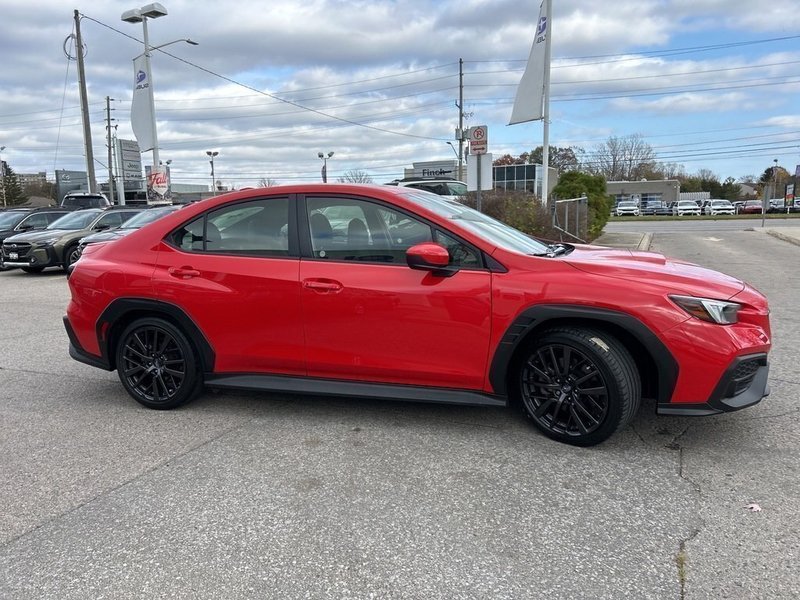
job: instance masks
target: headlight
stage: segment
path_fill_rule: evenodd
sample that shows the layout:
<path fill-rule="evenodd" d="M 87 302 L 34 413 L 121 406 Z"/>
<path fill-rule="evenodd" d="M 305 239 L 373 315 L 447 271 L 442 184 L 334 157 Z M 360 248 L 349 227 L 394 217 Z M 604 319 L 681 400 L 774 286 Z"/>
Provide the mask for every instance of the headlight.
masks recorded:
<path fill-rule="evenodd" d="M 670 295 L 670 299 L 681 308 L 691 315 L 705 321 L 721 324 L 732 324 L 738 322 L 738 312 L 741 307 L 739 303 L 712 299 L 674 295 Z"/>
<path fill-rule="evenodd" d="M 49 239 L 39 240 L 35 245 L 35 247 L 39 247 L 39 248 L 51 246 L 61 238 L 51 238 L 53 239 Z"/>

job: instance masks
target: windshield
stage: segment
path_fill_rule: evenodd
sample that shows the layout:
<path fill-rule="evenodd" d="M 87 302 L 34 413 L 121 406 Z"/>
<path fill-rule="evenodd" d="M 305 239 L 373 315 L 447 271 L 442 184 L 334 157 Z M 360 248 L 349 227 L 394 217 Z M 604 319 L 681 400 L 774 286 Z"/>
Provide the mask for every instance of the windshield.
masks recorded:
<path fill-rule="evenodd" d="M 506 250 L 531 255 L 547 255 L 550 251 L 548 246 L 507 225 L 456 201 L 432 194 L 423 193 L 407 190 L 406 197 L 418 205 L 443 217 L 457 222 L 461 226 L 471 231 L 487 241 Z"/>
<path fill-rule="evenodd" d="M 0 214 L 0 229 L 11 229 L 17 225 L 28 213 L 24 212 L 5 212 Z"/>
<path fill-rule="evenodd" d="M 449 189 L 450 195 L 454 195 L 461 196 L 466 195 L 467 191 L 467 187 L 466 184 L 459 182 L 449 182 L 446 184 Z"/>
<path fill-rule="evenodd" d="M 138 229 L 149 223 L 156 221 L 161 217 L 176 211 L 180 207 L 172 206 L 167 207 L 148 209 L 134 216 L 126 221 L 121 225 L 120 229 Z"/>
<path fill-rule="evenodd" d="M 635 207 L 636 205 L 636 203 L 631 201 L 623 201 L 619 203 L 619 206 L 626 207 Z"/>
<path fill-rule="evenodd" d="M 81 211 L 65 215 L 49 225 L 46 229 L 51 230 L 59 229 L 62 230 L 78 230 L 86 228 L 102 211 L 97 210 Z"/>

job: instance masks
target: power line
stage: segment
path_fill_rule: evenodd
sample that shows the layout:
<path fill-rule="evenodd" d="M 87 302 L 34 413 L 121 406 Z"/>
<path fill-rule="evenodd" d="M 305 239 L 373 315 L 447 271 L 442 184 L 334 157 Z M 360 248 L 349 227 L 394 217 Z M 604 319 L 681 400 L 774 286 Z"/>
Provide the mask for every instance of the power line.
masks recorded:
<path fill-rule="evenodd" d="M 277 95 L 257 89 L 226 76 L 218 73 L 187 60 L 172 54 L 160 48 L 158 51 L 172 58 L 206 73 L 233 84 L 274 99 L 297 107 L 330 119 L 356 126 L 394 135 L 419 139 L 424 139 L 440 141 L 448 141 L 444 138 L 437 138 L 399 132 L 360 123 L 340 117 L 334 116 L 319 110 L 302 105 L 294 101 L 279 97 Z M 83 17 L 88 19 L 129 38 L 139 41 L 135 38 L 125 33 L 97 20 L 82 14 Z"/>
<path fill-rule="evenodd" d="M 552 60 L 591 60 L 599 58 L 622 58 L 617 60 L 587 63 L 575 65 L 552 65 L 552 68 L 559 68 L 621 62 L 629 60 L 640 60 L 640 56 L 650 56 L 654 57 L 669 56 L 698 52 L 702 52 L 783 41 L 800 38 L 800 35 L 794 35 L 771 38 L 767 38 L 745 41 L 711 45 L 676 48 L 664 50 L 637 52 L 638 57 L 630 58 L 631 53 L 564 57 L 556 57 Z M 519 62 L 526 63 L 528 59 L 496 59 L 492 60 L 463 61 L 466 63 L 504 63 Z"/>

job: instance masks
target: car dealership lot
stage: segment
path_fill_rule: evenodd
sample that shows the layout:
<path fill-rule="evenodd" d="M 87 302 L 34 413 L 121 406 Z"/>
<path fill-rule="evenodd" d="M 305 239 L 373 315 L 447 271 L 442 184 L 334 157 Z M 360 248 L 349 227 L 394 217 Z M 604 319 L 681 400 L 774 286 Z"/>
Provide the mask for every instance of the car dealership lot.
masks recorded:
<path fill-rule="evenodd" d="M 3 454 L 0 523 L 0 596 L 12 598 L 163 597 L 392 597 L 441 598 L 602 597 L 615 598 L 796 597 L 800 592 L 800 485 L 795 473 L 800 453 L 800 435 L 796 427 L 800 381 L 795 365 L 800 326 L 795 308 L 800 281 L 787 265 L 797 265 L 800 248 L 756 231 L 689 232 L 685 230 L 654 235 L 652 248 L 744 278 L 769 296 L 773 312 L 772 395 L 759 405 L 738 413 L 700 419 L 654 417 L 654 405 L 646 402 L 630 427 L 599 447 L 582 450 L 550 441 L 509 410 L 239 393 L 207 393 L 183 410 L 151 412 L 129 399 L 114 375 L 71 361 L 61 318 L 69 298 L 63 275 L 56 272 L 35 276 L 15 271 L 0 273 L 0 450 Z M 758 513 L 744 508 L 753 502 L 763 509 Z"/>

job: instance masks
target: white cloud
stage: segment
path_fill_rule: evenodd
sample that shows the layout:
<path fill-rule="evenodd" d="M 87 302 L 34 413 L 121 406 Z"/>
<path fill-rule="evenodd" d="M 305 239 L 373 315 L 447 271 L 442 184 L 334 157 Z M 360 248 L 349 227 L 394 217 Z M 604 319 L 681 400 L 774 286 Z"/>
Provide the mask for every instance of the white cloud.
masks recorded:
<path fill-rule="evenodd" d="M 220 148 L 217 171 L 242 181 L 263 176 L 316 178 L 320 168 L 317 151 L 337 151 L 330 167 L 334 173 L 356 168 L 372 169 L 389 179 L 415 160 L 451 157 L 452 151 L 447 145 L 457 124 L 458 58 L 465 58 L 465 109 L 472 114 L 466 125 L 487 123 L 496 148 L 518 154 L 540 144 L 541 123 L 506 128 L 510 107 L 532 40 L 539 0 L 405 0 L 274 2 L 211 3 L 206 0 L 169 0 L 167 17 L 150 22 L 152 44 L 191 36 L 200 46 L 176 44 L 164 49 L 199 66 L 202 70 L 158 52 L 152 60 L 162 159 L 171 158 L 177 180 L 206 180 L 206 148 Z M 756 64 L 800 61 L 796 41 L 665 56 L 652 55 L 656 51 L 794 34 L 798 29 L 790 1 L 778 0 L 763 6 L 738 0 L 622 0 L 613 5 L 588 4 L 583 0 L 562 0 L 554 8 L 554 66 L 551 140 L 553 144 L 647 131 L 700 128 L 727 127 L 726 123 L 785 119 L 797 91 L 784 82 L 797 72 L 798 64 L 743 69 Z M 8 146 L 2 157 L 20 172 L 81 167 L 83 153 L 74 62 L 68 64 L 61 45 L 72 29 L 72 12 L 58 0 L 42 0 L 34 10 L 20 2 L 5 3 L 0 28 L 0 51 L 5 59 L 0 81 L 0 144 Z M 128 5 L 116 2 L 88 5 L 81 25 L 89 53 L 86 61 L 95 156 L 105 160 L 104 97 L 116 98 L 113 114 L 121 137 L 130 137 L 131 58 L 142 51 L 140 26 L 120 22 L 120 14 Z M 321 115 L 240 86 L 225 77 L 325 113 Z M 635 96 L 636 94 L 675 92 L 661 96 Z M 332 117 L 370 126 L 359 128 Z"/>

